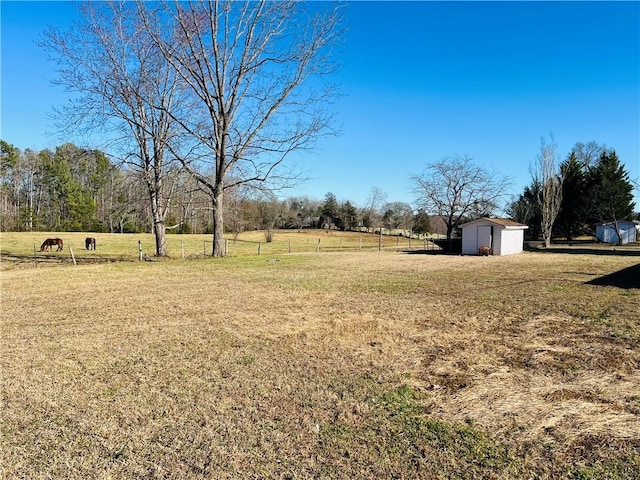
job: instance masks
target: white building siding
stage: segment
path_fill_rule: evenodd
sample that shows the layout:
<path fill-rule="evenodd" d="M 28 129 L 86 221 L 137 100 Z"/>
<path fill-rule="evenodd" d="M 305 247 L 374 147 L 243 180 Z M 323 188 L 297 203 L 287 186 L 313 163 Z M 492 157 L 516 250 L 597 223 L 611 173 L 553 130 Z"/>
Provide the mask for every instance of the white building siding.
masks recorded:
<path fill-rule="evenodd" d="M 462 225 L 462 254 L 469 255 L 477 255 L 481 246 L 489 246 L 492 250 L 492 255 L 508 255 L 522 252 L 523 248 L 524 234 L 524 230 L 528 226 L 498 219 L 481 219 Z"/>
<path fill-rule="evenodd" d="M 492 254 L 495 255 L 503 255 L 504 243 L 505 238 L 504 237 L 504 233 L 503 229 L 498 227 L 494 227 L 494 231 L 495 233 L 493 237 Z"/>
<path fill-rule="evenodd" d="M 512 254 L 521 253 L 523 249 L 524 237 L 524 230 L 505 230 L 501 236 L 500 235 L 501 240 L 500 253 L 497 253 L 497 255 L 508 255 Z"/>
<path fill-rule="evenodd" d="M 473 255 L 478 254 L 478 238 L 477 225 L 470 225 L 463 229 L 462 240 L 462 255 Z"/>

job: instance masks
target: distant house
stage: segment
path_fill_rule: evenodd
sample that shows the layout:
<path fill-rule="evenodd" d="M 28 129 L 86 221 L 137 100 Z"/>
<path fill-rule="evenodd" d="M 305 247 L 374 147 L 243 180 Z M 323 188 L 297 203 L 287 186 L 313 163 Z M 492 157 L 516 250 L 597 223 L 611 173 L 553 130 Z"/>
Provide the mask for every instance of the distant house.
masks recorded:
<path fill-rule="evenodd" d="M 471 222 L 461 225 L 462 233 L 462 254 L 471 255 L 477 255 L 488 250 L 492 255 L 508 255 L 522 252 L 524 240 L 524 232 L 529 226 L 507 219 L 501 218 L 481 218 Z"/>
<path fill-rule="evenodd" d="M 623 221 L 618 221 L 616 222 L 609 222 L 598 224 L 596 226 L 596 239 L 601 242 L 605 243 L 616 244 L 620 243 L 623 244 L 637 242 L 637 230 L 635 222 Z"/>

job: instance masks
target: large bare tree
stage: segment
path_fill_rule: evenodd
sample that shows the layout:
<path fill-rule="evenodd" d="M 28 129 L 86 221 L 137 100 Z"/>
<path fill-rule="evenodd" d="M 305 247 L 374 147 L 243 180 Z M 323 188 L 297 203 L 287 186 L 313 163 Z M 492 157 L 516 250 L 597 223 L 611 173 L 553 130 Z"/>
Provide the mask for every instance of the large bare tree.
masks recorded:
<path fill-rule="evenodd" d="M 54 57 L 57 62 L 59 76 L 55 83 L 62 85 L 76 95 L 60 113 L 60 124 L 70 132 L 101 131 L 109 140 L 106 149 L 138 173 L 146 186 L 156 242 L 156 256 L 166 256 L 165 219 L 171 201 L 172 181 L 168 149 L 176 134 L 175 121 L 166 111 L 175 113 L 186 106 L 180 97 L 180 78 L 167 62 L 142 25 L 137 6 L 130 2 L 85 2 L 79 5 L 80 20 L 71 29 L 64 31 L 49 28 L 41 43 Z"/>
<path fill-rule="evenodd" d="M 455 156 L 447 158 L 429 165 L 424 173 L 412 177 L 413 189 L 416 196 L 418 207 L 431 215 L 440 215 L 446 223 L 447 231 L 447 238 L 451 238 L 453 232 L 464 220 L 490 215 L 498 206 L 510 181 L 506 176 L 490 171 L 475 164 L 472 158 L 466 156 L 462 157 Z"/>
<path fill-rule="evenodd" d="M 540 185 L 540 192 L 538 197 L 538 201 L 541 215 L 541 230 L 545 246 L 550 248 L 553 226 L 560 210 L 562 199 L 562 190 L 563 178 L 557 166 L 557 146 L 551 133 L 549 142 L 543 136 L 541 139 L 540 152 L 537 157 L 533 173 L 533 181 Z"/>
<path fill-rule="evenodd" d="M 178 123 L 191 140 L 175 153 L 208 193 L 212 203 L 213 239 L 212 256 L 225 255 L 223 211 L 225 191 L 241 186 L 263 189 L 287 186 L 297 178 L 296 172 L 286 167 L 284 162 L 292 152 L 311 148 L 318 137 L 330 132 L 331 118 L 326 106 L 334 90 L 325 77 L 335 69 L 333 54 L 340 37 L 340 10 L 328 4 L 287 1 L 214 1 L 174 2 L 156 4 L 138 3 L 145 20 L 145 27 L 159 50 L 193 96 L 189 111 L 156 105 Z"/>

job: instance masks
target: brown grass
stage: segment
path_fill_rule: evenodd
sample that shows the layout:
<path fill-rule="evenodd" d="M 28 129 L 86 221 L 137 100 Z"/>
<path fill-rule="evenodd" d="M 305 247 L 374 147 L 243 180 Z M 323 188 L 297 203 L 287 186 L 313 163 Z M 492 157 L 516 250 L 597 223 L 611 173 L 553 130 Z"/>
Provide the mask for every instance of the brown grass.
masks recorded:
<path fill-rule="evenodd" d="M 364 251 L 279 255 L 277 263 L 258 257 L 10 269 L 2 269 L 2 328 L 1 335 L 2 429 L 0 461 L 2 478 L 636 478 L 640 471 L 640 290 L 588 285 L 588 281 L 637 264 L 639 257 L 529 253 L 508 257 L 460 257 Z"/>

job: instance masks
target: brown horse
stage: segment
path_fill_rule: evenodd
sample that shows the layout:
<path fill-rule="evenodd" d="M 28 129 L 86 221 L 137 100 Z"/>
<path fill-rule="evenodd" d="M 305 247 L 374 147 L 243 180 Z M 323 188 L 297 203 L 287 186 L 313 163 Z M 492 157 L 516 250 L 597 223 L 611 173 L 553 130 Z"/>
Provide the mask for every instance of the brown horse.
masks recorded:
<path fill-rule="evenodd" d="M 96 248 L 96 239 L 92 237 L 87 237 L 85 240 L 85 246 L 87 250 L 91 250 L 91 249 L 95 250 Z"/>
<path fill-rule="evenodd" d="M 55 251 L 62 251 L 63 249 L 63 241 L 59 238 L 50 238 L 45 240 L 41 246 L 40 251 L 51 250 L 52 246 L 57 246 L 57 250 Z"/>

